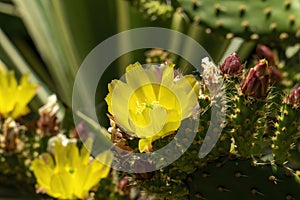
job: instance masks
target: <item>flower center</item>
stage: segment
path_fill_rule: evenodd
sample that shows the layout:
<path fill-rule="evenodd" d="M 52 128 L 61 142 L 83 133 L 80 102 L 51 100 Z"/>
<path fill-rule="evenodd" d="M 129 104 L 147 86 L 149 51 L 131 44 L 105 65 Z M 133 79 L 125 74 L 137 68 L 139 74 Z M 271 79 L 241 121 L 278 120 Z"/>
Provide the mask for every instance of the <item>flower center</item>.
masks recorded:
<path fill-rule="evenodd" d="M 153 104 L 146 104 L 146 108 L 154 109 L 153 108 Z"/>
<path fill-rule="evenodd" d="M 69 171 L 70 174 L 73 174 L 75 172 L 74 168 L 70 168 Z"/>
<path fill-rule="evenodd" d="M 151 83 L 142 86 L 135 90 L 129 99 L 129 104 L 130 122 L 133 126 L 137 126 L 141 128 L 147 128 L 145 127 L 151 128 L 156 127 L 155 129 L 159 127 L 163 128 L 164 127 L 163 123 L 168 123 L 168 119 L 173 122 L 177 121 L 181 121 L 181 111 L 180 107 L 179 102 L 175 94 L 168 88 L 159 84 Z"/>
<path fill-rule="evenodd" d="M 136 114 L 140 114 L 143 113 L 144 110 L 148 108 L 149 109 L 153 110 L 153 109 L 155 105 L 159 105 L 159 101 L 152 101 L 151 103 L 147 103 L 147 99 L 145 99 L 144 102 L 140 103 L 141 102 L 137 100 L 136 103 Z"/>

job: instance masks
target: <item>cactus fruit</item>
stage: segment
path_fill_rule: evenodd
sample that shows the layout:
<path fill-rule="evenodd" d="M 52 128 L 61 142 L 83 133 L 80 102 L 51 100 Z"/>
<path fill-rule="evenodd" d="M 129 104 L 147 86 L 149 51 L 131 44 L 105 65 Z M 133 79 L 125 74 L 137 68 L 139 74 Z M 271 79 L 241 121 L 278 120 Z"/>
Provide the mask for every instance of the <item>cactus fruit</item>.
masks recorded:
<path fill-rule="evenodd" d="M 268 42 L 273 42 L 280 41 L 278 42 L 288 41 L 292 43 L 300 42 L 300 21 L 298 20 L 300 17 L 300 2 L 297 0 L 289 0 L 281 1 L 269 0 L 267 1 L 261 0 L 253 2 L 249 2 L 232 0 L 219 1 L 193 0 L 178 0 L 180 7 L 182 7 L 194 22 L 205 26 L 213 30 L 217 30 L 226 34 L 230 34 L 247 39 L 258 40 Z"/>

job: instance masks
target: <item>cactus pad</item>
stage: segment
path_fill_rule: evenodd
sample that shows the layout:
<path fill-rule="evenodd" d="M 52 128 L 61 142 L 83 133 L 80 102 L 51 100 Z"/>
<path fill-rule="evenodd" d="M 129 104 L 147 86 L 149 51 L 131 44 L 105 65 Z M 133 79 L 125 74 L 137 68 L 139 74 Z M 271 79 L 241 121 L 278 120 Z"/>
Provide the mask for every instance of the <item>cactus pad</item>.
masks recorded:
<path fill-rule="evenodd" d="M 181 6 L 195 23 L 198 23 L 204 25 L 213 30 L 215 29 L 222 30 L 226 34 L 231 33 L 242 38 L 266 41 L 286 41 L 293 42 L 300 41 L 300 2 L 297 0 L 290 0 L 280 1 L 270 0 L 248 1 L 226 0 L 222 1 L 194 0 L 178 0 Z"/>

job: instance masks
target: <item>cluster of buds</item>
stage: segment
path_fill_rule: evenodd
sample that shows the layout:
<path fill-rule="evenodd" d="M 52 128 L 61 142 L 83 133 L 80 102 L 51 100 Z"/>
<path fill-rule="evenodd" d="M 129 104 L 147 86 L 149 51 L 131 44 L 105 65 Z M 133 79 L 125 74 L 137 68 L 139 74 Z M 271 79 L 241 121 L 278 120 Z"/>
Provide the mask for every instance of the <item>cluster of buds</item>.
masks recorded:
<path fill-rule="evenodd" d="M 20 140 L 20 135 L 22 131 L 25 131 L 25 127 L 19 124 L 12 119 L 11 118 L 7 118 L 3 124 L 2 131 L 3 131 L 3 135 L 0 135 L 0 141 L 1 149 L 5 150 L 4 151 L 3 153 L 9 154 L 17 152 L 20 152 L 23 148 L 24 144 L 22 140 Z"/>
<path fill-rule="evenodd" d="M 243 65 L 240 60 L 240 59 L 237 54 L 237 53 L 233 52 L 235 53 L 233 53 L 227 57 L 222 65 L 220 65 L 220 69 L 221 71 L 224 75 L 237 76 L 241 75 L 243 70 L 242 69 Z"/>
<path fill-rule="evenodd" d="M 268 68 L 268 78 L 266 78 L 263 74 L 264 79 L 269 79 L 270 83 L 274 83 L 279 82 L 283 79 L 283 77 L 281 73 L 277 68 L 275 64 L 275 58 L 274 54 L 269 47 L 266 46 L 259 43 L 256 49 L 256 53 L 257 55 L 260 60 L 259 62 L 263 62 L 269 66 L 267 67 L 258 66 L 255 70 L 258 71 L 258 70 L 264 74 L 266 70 L 262 68 Z M 240 59 L 237 54 L 237 53 L 234 52 L 225 59 L 224 63 L 220 65 L 220 69 L 223 75 L 228 76 L 234 77 L 239 76 L 243 73 L 243 69 L 242 69 L 244 65 L 242 64 Z M 254 96 L 247 92 L 246 92 L 248 96 L 249 95 Z M 257 65 L 261 65 L 263 64 L 259 64 Z M 254 73 L 253 71 L 250 73 Z M 267 82 L 269 81 L 264 80 Z M 256 96 L 259 97 L 260 95 Z"/>
<path fill-rule="evenodd" d="M 59 111 L 60 108 L 57 102 L 57 97 L 54 95 L 53 95 L 49 97 L 47 102 L 44 106 L 39 109 L 39 113 L 40 117 L 37 123 L 38 126 L 37 133 L 42 135 L 43 136 L 54 136 L 58 134 L 60 130 L 60 124 L 58 121 L 57 115 Z"/>
<path fill-rule="evenodd" d="M 268 62 L 266 59 L 262 59 L 254 66 L 256 67 L 251 68 L 247 76 L 243 81 L 241 85 L 242 93 L 247 96 L 251 96 L 260 99 L 262 99 L 266 97 L 268 93 L 269 81 L 269 71 Z"/>
<path fill-rule="evenodd" d="M 295 89 L 288 95 L 286 100 L 287 104 L 289 104 L 296 108 L 300 107 L 300 87 L 298 87 Z"/>

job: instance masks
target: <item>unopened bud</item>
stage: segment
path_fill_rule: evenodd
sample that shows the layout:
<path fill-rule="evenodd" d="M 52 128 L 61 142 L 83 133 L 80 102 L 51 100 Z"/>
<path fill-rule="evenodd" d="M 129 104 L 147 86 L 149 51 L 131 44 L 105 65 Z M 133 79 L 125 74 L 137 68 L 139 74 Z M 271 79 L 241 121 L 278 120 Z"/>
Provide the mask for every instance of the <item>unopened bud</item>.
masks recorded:
<path fill-rule="evenodd" d="M 220 66 L 220 70 L 221 70 L 223 74 L 228 74 L 232 76 L 240 75 L 242 72 L 242 64 L 237 54 L 234 52 L 225 59 L 224 63 Z"/>
<path fill-rule="evenodd" d="M 279 70 L 274 66 L 270 66 L 269 68 L 270 78 L 271 83 L 278 83 L 282 81 L 283 77 L 283 76 Z"/>
<path fill-rule="evenodd" d="M 264 45 L 260 44 L 258 44 L 256 49 L 256 53 L 260 60 L 261 59 L 266 59 L 268 62 L 270 66 L 274 66 L 275 64 L 275 60 L 274 55 L 270 48 Z"/>
<path fill-rule="evenodd" d="M 298 108 L 300 105 L 300 87 L 298 87 L 292 91 L 287 97 L 287 103 L 294 106 Z"/>
<path fill-rule="evenodd" d="M 267 96 L 267 93 L 269 85 L 269 69 L 267 60 L 263 59 L 259 61 L 259 63 L 253 68 L 251 68 L 247 76 L 243 81 L 241 87 L 243 94 L 248 96 L 252 96 L 258 98 L 263 98 Z"/>

